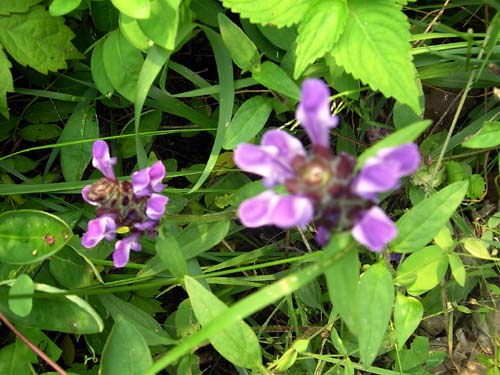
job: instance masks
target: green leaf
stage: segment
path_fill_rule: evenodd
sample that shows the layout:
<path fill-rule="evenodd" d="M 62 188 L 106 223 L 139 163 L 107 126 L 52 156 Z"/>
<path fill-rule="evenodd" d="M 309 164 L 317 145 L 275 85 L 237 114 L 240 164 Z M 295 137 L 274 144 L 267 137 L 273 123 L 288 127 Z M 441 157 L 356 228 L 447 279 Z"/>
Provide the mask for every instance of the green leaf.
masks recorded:
<path fill-rule="evenodd" d="M 76 253 L 71 247 L 65 246 L 62 250 L 52 257 L 49 266 L 51 273 L 58 282 L 65 287 L 73 289 L 85 287 L 92 284 L 93 276 L 93 271 L 83 258 Z"/>
<path fill-rule="evenodd" d="M 469 188 L 467 193 L 467 197 L 471 199 L 475 199 L 475 200 L 479 199 L 484 195 L 486 191 L 485 189 L 486 183 L 483 176 L 479 174 L 474 174 L 469 177 Z"/>
<path fill-rule="evenodd" d="M 0 15 L 6 15 L 10 13 L 25 13 L 29 11 L 30 7 L 37 4 L 43 0 L 2 0 L 0 3 Z"/>
<path fill-rule="evenodd" d="M 43 284 L 34 284 L 36 291 L 33 298 L 33 306 L 30 314 L 25 317 L 20 317 L 10 312 L 7 302 L 8 298 L 9 288 L 6 286 L 0 286 L 0 310 L 15 323 L 24 326 L 46 330 L 78 334 L 89 334 L 102 332 L 104 326 L 102 320 L 92 307 L 84 300 L 78 296 L 67 294 L 67 291 Z"/>
<path fill-rule="evenodd" d="M 234 116 L 226 131 L 223 148 L 229 150 L 235 148 L 238 144 L 249 141 L 257 135 L 262 130 L 272 111 L 272 99 L 262 96 L 254 96 L 243 103 Z"/>
<path fill-rule="evenodd" d="M 347 0 L 317 0 L 310 8 L 298 27 L 298 33 L 296 53 L 296 59 L 294 71 L 294 78 L 297 80 L 308 65 L 324 55 L 326 52 L 330 51 L 334 44 L 339 38 L 344 28 L 348 13 L 347 4 Z"/>
<path fill-rule="evenodd" d="M 404 347 L 406 341 L 420 324 L 424 310 L 420 301 L 413 297 L 406 296 L 398 292 L 396 298 L 394 309 L 394 325 L 396 334 L 396 338 L 399 348 L 400 349 Z"/>
<path fill-rule="evenodd" d="M 112 4 L 122 13 L 130 17 L 140 19 L 146 19 L 150 17 L 150 0 L 111 0 Z"/>
<path fill-rule="evenodd" d="M 164 227 L 162 227 L 159 232 L 159 236 L 156 242 L 155 248 L 160 258 L 167 270 L 171 272 L 176 278 L 182 279 L 185 275 L 189 274 L 186 259 L 175 237 L 171 234 L 165 231 Z"/>
<path fill-rule="evenodd" d="M 158 130 L 161 124 L 162 120 L 162 112 L 154 110 L 146 113 L 142 113 L 139 130 L 141 132 L 154 132 Z M 120 156 L 123 158 L 130 158 L 136 155 L 135 144 L 135 138 L 128 137 L 119 140 L 119 144 Z M 142 136 L 142 141 L 145 149 L 148 150 L 151 148 L 154 138 L 153 136 Z M 135 131 L 133 123 L 129 123 L 122 131 L 122 135 L 127 134 L 133 134 Z"/>
<path fill-rule="evenodd" d="M 15 281 L 12 285 L 9 292 L 9 299 L 8 304 L 11 311 L 20 317 L 24 317 L 30 314 L 33 304 L 33 300 L 32 298 L 34 290 L 33 280 L 26 274 L 21 274 Z"/>
<path fill-rule="evenodd" d="M 79 57 L 80 55 L 70 41 L 74 36 L 73 32 L 65 25 L 63 17 L 52 17 L 43 7 L 35 6 L 29 13 L 13 14 L 6 17 L 0 15 L 0 42 L 12 57 L 20 64 L 24 66 L 29 66 L 46 75 L 48 71 L 55 71 L 67 67 L 66 63 L 66 59 Z"/>
<path fill-rule="evenodd" d="M 405 260 L 398 268 L 397 273 L 397 280 L 402 279 L 408 279 L 408 274 L 415 276 L 415 280 L 407 288 L 408 293 L 415 296 L 420 295 L 430 290 L 440 283 L 448 268 L 448 258 L 446 253 L 439 247 L 435 245 L 432 245 L 416 251 L 407 258 Z"/>
<path fill-rule="evenodd" d="M 398 233 L 397 238 L 390 243 L 390 248 L 399 253 L 409 253 L 420 249 L 433 239 L 440 230 L 448 221 L 462 201 L 467 191 L 468 185 L 468 181 L 460 181 L 452 184 L 420 202 L 407 212 L 397 221 Z"/>
<path fill-rule="evenodd" d="M 108 98 L 112 96 L 114 91 L 114 87 L 106 71 L 104 64 L 104 46 L 105 40 L 101 39 L 100 41 L 96 43 L 92 52 L 91 61 L 91 70 L 92 78 L 97 88 L 104 96 Z"/>
<path fill-rule="evenodd" d="M 82 0 L 53 0 L 53 1 L 49 7 L 49 11 L 50 15 L 55 16 L 61 16 L 69 13 L 76 9 L 80 4 Z"/>
<path fill-rule="evenodd" d="M 61 130 L 58 126 L 51 124 L 32 124 L 34 125 L 29 125 L 22 128 L 19 132 L 19 136 L 23 139 L 28 141 L 35 142 L 47 140 L 52 139 L 57 137 L 61 134 Z"/>
<path fill-rule="evenodd" d="M 151 47 L 150 39 L 144 34 L 139 25 L 136 19 L 129 17 L 122 13 L 120 13 L 119 20 L 119 26 L 120 30 L 123 35 L 132 45 L 138 49 L 145 51 Z"/>
<path fill-rule="evenodd" d="M 423 120 L 412 124 L 400 129 L 367 149 L 358 157 L 356 168 L 359 169 L 364 163 L 368 157 L 375 156 L 378 151 L 384 148 L 389 147 L 393 147 L 398 146 L 404 143 L 411 142 L 415 141 L 430 125 L 432 122 L 429 120 Z"/>
<path fill-rule="evenodd" d="M 466 273 L 464 265 L 459 255 L 455 253 L 450 253 L 452 254 L 448 254 L 449 262 L 451 271 L 453 276 L 455 280 L 459 285 L 463 287 L 465 286 L 466 278 Z"/>
<path fill-rule="evenodd" d="M 299 22 L 306 14 L 310 6 L 311 0 L 223 0 L 223 7 L 230 8 L 232 12 L 241 13 L 241 17 L 245 18 L 249 18 L 252 23 L 268 24 L 272 24 L 278 27 L 288 26 Z"/>
<path fill-rule="evenodd" d="M 262 355 L 258 339 L 250 326 L 243 321 L 241 320 L 223 329 L 218 333 L 210 336 L 209 340 L 214 347 L 222 356 L 235 365 L 246 368 L 256 369 L 262 367 Z M 186 276 L 185 281 L 186 290 L 190 298 L 191 304 L 196 317 L 199 322 L 203 326 L 217 319 L 217 316 L 228 309 L 225 304 L 193 278 Z"/>
<path fill-rule="evenodd" d="M 66 181 L 79 181 L 83 174 L 92 156 L 92 143 L 84 140 L 95 139 L 99 137 L 99 127 L 96 112 L 94 105 L 87 102 L 78 105 L 66 124 L 58 140 L 58 143 L 72 142 L 73 144 L 66 147 L 62 147 L 60 151 L 61 161 L 61 167 L 63 175 Z M 83 142 L 75 144 L 73 142 L 79 142 Z"/>
<path fill-rule="evenodd" d="M 16 343 L 4 346 L 0 351 L 0 373 L 3 375 L 32 375 L 31 366 L 30 362 L 31 357 L 33 354 L 29 348 L 23 343 L 19 340 L 16 340 Z"/>
<path fill-rule="evenodd" d="M 480 131 L 471 137 L 466 139 L 461 146 L 473 149 L 490 148 L 497 147 L 500 143 L 500 122 L 496 121 L 485 121 Z"/>
<path fill-rule="evenodd" d="M 325 273 L 330 299 L 335 310 L 345 323 L 352 333 L 357 334 L 360 328 L 357 305 L 353 301 L 357 299 L 360 265 L 357 251 L 351 251 L 342 258 L 335 262 L 329 270 L 325 271 Z"/>
<path fill-rule="evenodd" d="M 337 64 L 343 66 L 345 70 L 369 85 L 373 90 L 379 90 L 387 97 L 392 96 L 402 103 L 408 104 L 419 115 L 422 111 L 419 101 L 419 90 L 415 81 L 415 69 L 412 63 L 409 24 L 399 4 L 391 0 L 348 0 L 349 13 L 344 30 L 332 52 Z"/>
<path fill-rule="evenodd" d="M 140 375 L 153 364 L 149 348 L 144 338 L 135 326 L 120 316 L 116 316 L 115 322 L 106 342 L 102 355 L 99 373 L 103 375 Z"/>
<path fill-rule="evenodd" d="M 179 21 L 179 10 L 180 0 L 151 0 L 151 15 L 146 19 L 141 19 L 137 21 L 144 34 L 159 46 L 173 52 L 175 48 L 176 37 Z"/>
<path fill-rule="evenodd" d="M 94 24 L 97 29 L 104 32 L 110 32 L 115 29 L 118 25 L 118 18 L 120 12 L 114 7 L 110 1 L 90 1 L 90 12 Z"/>
<path fill-rule="evenodd" d="M 236 65 L 245 71 L 253 71 L 257 69 L 260 64 L 260 56 L 256 46 L 248 37 L 243 30 L 242 30 L 227 17 L 223 13 L 219 13 L 218 18 L 219 27 L 220 29 L 222 38 L 225 44 L 228 49 L 232 59 Z"/>
<path fill-rule="evenodd" d="M 116 322 L 120 318 L 124 319 L 128 324 L 134 326 L 146 340 L 147 344 L 152 346 L 165 345 L 173 345 L 175 342 L 155 319 L 145 312 L 137 307 L 111 294 L 106 294 L 98 297 L 100 301 Z"/>
<path fill-rule="evenodd" d="M 252 72 L 252 77 L 259 83 L 272 90 L 296 100 L 300 100 L 300 90 L 296 83 L 293 81 L 281 67 L 270 61 L 265 61 L 258 70 Z"/>
<path fill-rule="evenodd" d="M 390 272 L 382 262 L 371 266 L 362 276 L 359 284 L 357 296 L 357 303 L 359 315 L 359 330 L 358 334 L 360 357 L 365 366 L 371 365 L 377 355 L 383 341 L 391 316 L 392 307 L 394 300 L 394 286 L 392 276 Z"/>
<path fill-rule="evenodd" d="M 9 109 L 7 104 L 6 93 L 14 91 L 13 84 L 13 80 L 12 75 L 10 69 L 12 65 L 0 45 L 0 112 L 4 117 L 9 118 Z"/>
<path fill-rule="evenodd" d="M 488 251 L 488 245 L 483 241 L 479 239 L 473 238 L 466 238 L 461 241 L 466 251 L 476 258 L 483 259 L 493 259 Z"/>
<path fill-rule="evenodd" d="M 18 210 L 5 212 L 0 215 L 0 261 L 9 264 L 27 264 L 39 262 L 54 254 L 62 248 L 72 236 L 72 232 L 68 225 L 60 219 L 54 215 L 40 211 L 30 210 Z"/>
<path fill-rule="evenodd" d="M 141 52 L 137 49 L 125 39 L 119 30 L 114 30 L 104 42 L 103 53 L 103 60 L 106 73 L 110 81 L 116 90 L 127 99 L 133 102 L 135 99 L 137 87 L 137 83 L 142 66 L 144 61 Z"/>

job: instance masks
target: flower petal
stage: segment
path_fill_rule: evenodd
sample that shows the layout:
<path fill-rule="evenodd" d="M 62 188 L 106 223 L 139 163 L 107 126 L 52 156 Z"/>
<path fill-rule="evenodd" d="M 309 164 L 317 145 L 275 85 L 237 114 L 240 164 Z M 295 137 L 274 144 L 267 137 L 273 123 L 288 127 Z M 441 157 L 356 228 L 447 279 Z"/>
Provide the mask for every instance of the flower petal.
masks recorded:
<path fill-rule="evenodd" d="M 111 216 L 104 215 L 90 221 L 89 220 L 87 232 L 82 236 L 81 242 L 83 246 L 87 248 L 91 248 L 97 245 L 101 240 L 105 238 L 109 241 L 115 238 L 116 232 L 117 227 L 115 221 Z"/>
<path fill-rule="evenodd" d="M 93 185 L 86 185 L 82 190 L 82 196 L 85 201 L 90 204 L 96 206 L 100 205 L 99 204 L 91 200 L 88 195 L 89 191 L 92 186 Z"/>
<path fill-rule="evenodd" d="M 297 108 L 296 117 L 308 135 L 313 144 L 329 147 L 329 134 L 330 130 L 338 125 L 338 118 L 330 114 L 329 96 L 330 94 L 328 86 L 322 81 L 318 79 L 306 79 L 302 85 L 301 100 Z"/>
<path fill-rule="evenodd" d="M 399 165 L 399 176 L 402 177 L 410 175 L 416 171 L 420 163 L 420 156 L 417 144 L 411 143 L 407 143 L 393 148 L 386 148 L 379 151 L 379 155 L 384 161 L 391 162 L 397 162 Z"/>
<path fill-rule="evenodd" d="M 160 182 L 165 178 L 166 174 L 166 171 L 164 166 L 162 162 L 160 161 L 156 161 L 149 169 L 149 171 L 150 183 L 153 191 L 158 193 L 162 191 L 164 187 L 164 185 Z"/>
<path fill-rule="evenodd" d="M 116 157 L 110 157 L 109 148 L 106 142 L 101 140 L 96 140 L 93 145 L 93 156 L 92 165 L 103 173 L 104 176 L 111 179 L 116 179 L 114 172 L 114 166 L 117 161 Z"/>
<path fill-rule="evenodd" d="M 119 268 L 124 267 L 128 263 L 129 259 L 130 250 L 137 251 L 141 251 L 141 246 L 139 242 L 140 234 L 138 233 L 134 233 L 116 242 L 115 246 L 115 250 L 113 253 L 113 260 L 115 267 Z"/>
<path fill-rule="evenodd" d="M 395 224 L 391 220 L 377 205 L 364 212 L 353 228 L 351 232 L 356 241 L 364 245 L 372 251 L 381 251 L 390 241 L 396 237 L 397 233 L 397 229 Z"/>
<path fill-rule="evenodd" d="M 248 227 L 257 227 L 267 225 L 275 225 L 284 229 L 296 226 L 304 227 L 313 219 L 313 204 L 308 198 L 291 195 L 285 196 L 279 195 L 272 191 L 266 191 L 256 196 L 243 202 L 238 209 L 238 215 L 243 224 Z"/>
<path fill-rule="evenodd" d="M 151 219 L 155 220 L 159 220 L 163 215 L 165 211 L 165 207 L 168 201 L 168 198 L 164 196 L 159 194 L 153 193 L 148 200 L 146 210 L 146 215 Z"/>
<path fill-rule="evenodd" d="M 153 192 L 159 192 L 163 190 L 164 186 L 161 182 L 166 174 L 165 167 L 161 161 L 156 161 L 151 167 L 147 167 L 136 172 L 132 176 L 132 185 L 134 194 L 138 197 L 150 196 Z"/>

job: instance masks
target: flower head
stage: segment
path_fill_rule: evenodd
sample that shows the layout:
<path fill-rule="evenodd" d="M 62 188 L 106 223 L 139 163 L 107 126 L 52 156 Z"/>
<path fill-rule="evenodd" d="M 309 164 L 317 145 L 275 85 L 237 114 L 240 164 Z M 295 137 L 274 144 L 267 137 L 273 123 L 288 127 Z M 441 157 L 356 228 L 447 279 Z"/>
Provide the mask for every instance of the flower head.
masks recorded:
<path fill-rule="evenodd" d="M 309 79 L 302 84 L 302 95 L 296 114 L 312 143 L 311 151 L 307 151 L 298 139 L 281 130 L 270 130 L 264 134 L 260 145 L 242 144 L 234 150 L 234 162 L 240 169 L 262 176 L 264 186 L 271 188 L 278 184 L 283 184 L 289 194 L 280 195 L 270 189 L 240 204 L 238 212 L 240 219 L 245 226 L 252 227 L 267 225 L 275 225 L 284 229 L 296 226 L 303 227 L 314 221 L 317 228 L 316 240 L 321 245 L 327 244 L 333 230 L 350 230 L 356 240 L 373 251 L 380 251 L 397 235 L 396 226 L 379 207 L 375 206 L 378 193 L 389 191 L 397 187 L 402 177 L 410 175 L 418 168 L 420 160 L 417 145 L 410 143 L 380 150 L 375 157 L 369 158 L 359 172 L 355 174 L 355 158 L 346 154 L 333 155 L 329 142 L 329 131 L 339 123 L 337 117 L 331 115 L 329 107 L 329 89 L 321 80 Z"/>
<path fill-rule="evenodd" d="M 83 200 L 96 207 L 97 218 L 89 221 L 87 232 L 82 236 L 82 245 L 88 248 L 94 247 L 102 240 L 112 241 L 118 236 L 119 228 L 127 227 L 128 236 L 120 239 L 116 242 L 113 257 L 115 267 L 124 267 L 128 261 L 130 250 L 140 251 L 141 247 L 139 241 L 144 233 L 153 238 L 156 234 L 156 228 L 164 213 L 168 198 L 160 194 L 164 186 L 161 182 L 165 176 L 165 169 L 160 160 L 151 166 L 134 173 L 132 177 L 132 183 L 128 181 L 119 182 L 115 176 L 113 168 L 116 163 L 116 157 L 110 157 L 108 145 L 103 140 L 97 140 L 93 146 L 93 166 L 100 170 L 105 176 L 95 183 L 84 187 L 82 191 Z"/>

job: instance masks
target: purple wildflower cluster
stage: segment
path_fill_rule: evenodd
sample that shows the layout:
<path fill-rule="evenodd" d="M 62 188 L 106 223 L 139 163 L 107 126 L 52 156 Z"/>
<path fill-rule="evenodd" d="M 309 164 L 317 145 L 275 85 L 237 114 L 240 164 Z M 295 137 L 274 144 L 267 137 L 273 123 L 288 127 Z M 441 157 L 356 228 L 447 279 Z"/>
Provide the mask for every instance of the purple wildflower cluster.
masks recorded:
<path fill-rule="evenodd" d="M 264 134 L 259 146 L 247 143 L 241 144 L 234 150 L 234 161 L 241 170 L 257 174 L 262 176 L 264 186 L 270 189 L 243 202 L 240 206 L 238 212 L 241 222 L 248 227 L 257 227 L 265 225 L 275 225 L 284 229 L 296 226 L 303 227 L 314 221 L 317 229 L 316 240 L 322 247 L 328 243 L 332 230 L 351 230 L 352 235 L 357 241 L 373 251 L 380 251 L 397 235 L 397 228 L 391 220 L 377 205 L 377 194 L 392 190 L 400 184 L 400 179 L 413 173 L 419 167 L 420 157 L 417 146 L 411 142 L 397 147 L 381 149 L 374 157 L 368 158 L 362 169 L 355 173 L 355 159 L 347 154 L 334 155 L 330 147 L 329 131 L 338 125 L 338 118 L 331 115 L 329 105 L 329 89 L 321 80 L 308 79 L 303 82 L 301 99 L 295 116 L 311 140 L 312 146 L 308 153 L 299 140 L 282 130 L 270 130 Z M 282 183 L 288 191 L 288 195 L 279 195 L 270 188 Z"/>
<path fill-rule="evenodd" d="M 162 191 L 164 186 L 161 182 L 167 173 L 161 161 L 156 162 L 152 166 L 138 171 L 132 174 L 132 182 L 126 181 L 121 182 L 116 179 L 114 172 L 114 166 L 117 161 L 115 157 L 110 157 L 109 149 L 106 142 L 99 140 L 93 143 L 93 166 L 103 173 L 104 177 L 93 184 L 85 187 L 82 191 L 83 199 L 96 207 L 97 218 L 89 221 L 87 231 L 82 238 L 82 243 L 87 249 L 95 246 L 103 239 L 110 241 L 114 240 L 123 227 L 129 235 L 116 241 L 113 259 L 115 267 L 122 267 L 126 265 L 129 259 L 130 250 L 141 251 L 140 238 L 144 233 L 153 238 L 158 234 L 155 229 L 164 213 L 168 198 L 158 193 Z"/>

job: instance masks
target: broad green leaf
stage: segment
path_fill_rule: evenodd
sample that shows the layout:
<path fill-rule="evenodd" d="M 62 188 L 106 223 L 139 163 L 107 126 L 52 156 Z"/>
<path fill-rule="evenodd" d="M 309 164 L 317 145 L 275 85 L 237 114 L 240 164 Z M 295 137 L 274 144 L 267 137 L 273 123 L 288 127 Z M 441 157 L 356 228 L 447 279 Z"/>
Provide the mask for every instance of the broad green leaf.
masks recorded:
<path fill-rule="evenodd" d="M 364 163 L 368 157 L 375 156 L 378 151 L 384 148 L 389 147 L 393 147 L 401 145 L 401 144 L 415 141 L 430 125 L 432 122 L 429 120 L 423 120 L 412 124 L 405 127 L 388 136 L 367 149 L 358 157 L 356 168 L 359 169 Z"/>
<path fill-rule="evenodd" d="M 110 32 L 114 30 L 118 25 L 118 19 L 120 12 L 114 7 L 110 1 L 90 1 L 90 12 L 94 24 L 97 29 L 104 32 Z"/>
<path fill-rule="evenodd" d="M 391 0 L 348 0 L 348 6 L 349 12 L 344 30 L 332 52 L 337 64 L 343 66 L 345 70 L 369 85 L 373 90 L 379 90 L 387 97 L 391 96 L 396 98 L 399 102 L 407 104 L 419 115 L 422 111 L 419 100 L 419 91 L 415 79 L 415 69 L 412 63 L 409 24 L 399 4 Z"/>
<path fill-rule="evenodd" d="M 159 46 L 170 51 L 173 51 L 175 47 L 176 38 L 179 21 L 179 10 L 180 0 L 151 0 L 151 15 L 146 19 L 141 19 L 137 21 L 144 34 Z"/>
<path fill-rule="evenodd" d="M 466 238 L 461 241 L 466 251 L 476 258 L 483 259 L 492 259 L 492 258 L 488 251 L 488 244 L 483 241 L 479 239 L 473 238 Z"/>
<path fill-rule="evenodd" d="M 9 299 L 8 304 L 11 311 L 20 317 L 24 317 L 30 314 L 33 304 L 33 300 L 32 298 L 34 290 L 33 280 L 26 274 L 22 274 L 15 280 L 10 289 L 9 294 Z"/>
<path fill-rule="evenodd" d="M 245 71 L 253 71 L 257 69 L 260 64 L 260 56 L 256 46 L 248 37 L 243 30 L 242 30 L 227 17 L 223 13 L 219 13 L 218 20 L 222 38 L 225 44 L 228 49 L 232 59 L 236 65 Z"/>
<path fill-rule="evenodd" d="M 146 341 L 136 327 L 121 316 L 116 316 L 115 322 L 104 347 L 101 359 L 101 364 L 99 372 L 102 375 L 142 375 L 144 371 L 150 367 L 153 361 Z"/>
<path fill-rule="evenodd" d="M 10 69 L 12 65 L 0 45 L 0 112 L 4 117 L 9 118 L 9 109 L 7 104 L 6 93 L 14 91 L 13 84 L 13 80 L 12 75 Z"/>
<path fill-rule="evenodd" d="M 64 294 L 66 291 L 44 284 L 34 284 L 36 292 L 33 297 L 33 306 L 30 314 L 25 317 L 20 317 L 10 312 L 7 301 L 8 299 L 9 288 L 6 286 L 0 286 L 0 310 L 10 319 L 15 323 L 24 326 L 46 330 L 78 334 L 89 334 L 102 332 L 104 326 L 102 320 L 92 307 L 84 300 L 76 295 Z"/>
<path fill-rule="evenodd" d="M 191 259 L 215 246 L 223 240 L 229 231 L 230 223 L 229 219 L 221 222 L 211 223 L 193 223 L 189 225 L 181 232 L 177 238 L 179 245 L 187 259 Z"/>
<path fill-rule="evenodd" d="M 152 41 L 150 44 L 150 39 L 144 34 L 139 25 L 136 19 L 129 17 L 122 13 L 120 13 L 119 20 L 119 26 L 120 30 L 123 35 L 132 45 L 138 49 L 145 51 L 152 46 Z"/>
<path fill-rule="evenodd" d="M 434 243 L 440 247 L 444 250 L 451 250 L 453 249 L 455 245 L 449 225 L 444 225 L 436 235 L 434 238 Z"/>
<path fill-rule="evenodd" d="M 296 59 L 294 71 L 294 79 L 298 79 L 307 66 L 322 56 L 331 49 L 342 33 L 345 25 L 348 13 L 347 4 L 347 0 L 320 0 L 312 3 L 314 3 L 303 18 L 298 28 L 298 33 L 296 53 Z"/>
<path fill-rule="evenodd" d="M 358 308 L 359 320 L 359 329 L 358 336 L 360 356 L 363 363 L 366 366 L 370 365 L 376 357 L 379 351 L 389 324 L 394 300 L 394 286 L 392 276 L 390 272 L 386 267 L 384 263 L 380 262 L 373 265 L 363 274 L 359 283 L 356 303 Z"/>
<path fill-rule="evenodd" d="M 74 10 L 80 5 L 81 1 L 82 0 L 53 0 L 50 6 L 49 7 L 49 13 L 53 16 L 61 16 L 69 13 Z"/>
<path fill-rule="evenodd" d="M 24 119 L 33 124 L 50 123 L 54 123 L 59 121 L 68 119 L 75 108 L 75 103 L 71 102 L 56 100 L 39 100 L 25 110 Z"/>
<path fill-rule="evenodd" d="M 89 264 L 70 247 L 66 245 L 62 250 L 52 257 L 49 266 L 51 273 L 58 282 L 65 287 L 71 289 L 86 287 L 92 284 L 93 276 L 93 271 Z"/>
<path fill-rule="evenodd" d="M 39 262 L 54 254 L 62 248 L 72 236 L 72 232 L 68 225 L 60 219 L 54 215 L 40 211 L 30 210 L 18 210 L 5 212 L 0 215 L 0 261 L 9 264 L 27 264 Z"/>
<path fill-rule="evenodd" d="M 141 52 L 126 40 L 119 30 L 114 30 L 104 42 L 103 53 L 103 60 L 106 73 L 110 81 L 116 90 L 127 99 L 133 102 L 136 96 L 138 78 L 144 61 Z"/>
<path fill-rule="evenodd" d="M 415 280 L 411 284 L 406 287 L 409 294 L 416 296 L 420 295 L 434 288 L 441 280 L 444 276 L 448 268 L 448 256 L 439 246 L 433 245 L 421 249 L 413 253 L 400 264 L 397 271 L 397 281 L 401 279 L 404 280 L 408 279 L 408 275 L 415 276 Z"/>
<path fill-rule="evenodd" d="M 420 301 L 413 297 L 406 296 L 398 292 L 396 296 L 396 299 L 394 307 L 394 326 L 396 334 L 396 338 L 399 348 L 404 348 L 406 341 L 420 324 L 424 310 Z"/>
<path fill-rule="evenodd" d="M 310 6 L 311 0 L 223 0 L 223 7 L 230 8 L 232 12 L 241 13 L 241 18 L 249 18 L 252 23 L 268 24 L 272 24 L 278 27 L 288 26 L 299 22 L 306 14 Z"/>
<path fill-rule="evenodd" d="M 173 345 L 175 342 L 155 319 L 139 308 L 111 294 L 106 294 L 98 297 L 103 306 L 104 306 L 115 321 L 120 317 L 126 321 L 129 325 L 133 325 L 145 339 L 148 345 L 154 346 L 163 345 Z"/>
<path fill-rule="evenodd" d="M 270 61 L 265 61 L 257 70 L 252 72 L 252 76 L 257 82 L 270 89 L 284 95 L 296 100 L 300 100 L 300 90 L 296 83 L 293 81 L 281 67 Z"/>
<path fill-rule="evenodd" d="M 401 253 L 409 253 L 420 249 L 430 242 L 439 231 L 448 221 L 462 201 L 467 191 L 468 185 L 468 181 L 461 181 L 450 185 L 417 204 L 403 215 L 397 222 L 398 232 L 397 238 L 390 243 L 390 248 L 394 251 Z"/>
<path fill-rule="evenodd" d="M 182 279 L 185 275 L 189 274 L 185 256 L 176 239 L 173 235 L 165 231 L 164 226 L 159 230 L 159 235 L 155 247 L 156 251 L 167 270 L 175 277 Z"/>
<path fill-rule="evenodd" d="M 480 131 L 474 135 L 463 142 L 461 146 L 474 149 L 488 148 L 497 147 L 500 143 L 500 122 L 496 121 L 485 121 Z"/>
<path fill-rule="evenodd" d="M 96 43 L 92 52 L 91 61 L 91 70 L 92 78 L 97 88 L 104 96 L 108 98 L 112 96 L 115 89 L 106 71 L 104 64 L 104 44 L 105 40 L 101 40 Z"/>
<path fill-rule="evenodd" d="M 469 178 L 469 186 L 468 190 L 467 195 L 468 198 L 476 200 L 481 198 L 486 192 L 485 187 L 486 189 L 486 184 L 485 180 L 483 176 L 479 174 L 472 174 Z"/>
<path fill-rule="evenodd" d="M 262 130 L 272 111 L 272 99 L 262 96 L 254 96 L 243 103 L 234 116 L 226 131 L 223 148 L 229 150 L 235 148 L 239 143 L 248 142 L 258 134 Z"/>
<path fill-rule="evenodd" d="M 262 354 L 258 339 L 251 327 L 247 325 L 244 321 L 241 320 L 215 334 L 210 336 L 209 340 L 216 350 L 225 358 L 232 363 L 240 367 L 256 369 L 262 367 Z M 217 319 L 218 315 L 228 309 L 225 304 L 193 278 L 186 276 L 185 281 L 186 290 L 190 298 L 191 304 L 196 317 L 199 322 L 203 326 Z"/>
<path fill-rule="evenodd" d="M 63 17 L 53 17 L 42 7 L 36 6 L 28 13 L 12 14 L 8 16 L 0 16 L 0 42 L 13 58 L 20 64 L 24 66 L 29 66 L 42 73 L 47 74 L 48 71 L 55 71 L 67 67 L 66 63 L 66 59 L 79 57 L 80 55 L 70 41 L 74 36 L 73 32 L 65 25 Z"/>
<path fill-rule="evenodd" d="M 453 277 L 458 284 L 463 287 L 465 286 L 466 278 L 466 273 L 464 265 L 459 255 L 455 253 L 448 254 L 448 255 L 450 267 Z"/>
<path fill-rule="evenodd" d="M 345 323 L 352 333 L 357 334 L 360 328 L 357 305 L 352 301 L 356 301 L 358 290 L 359 275 L 360 263 L 358 259 L 358 253 L 354 250 L 345 255 L 344 257 L 335 262 L 329 270 L 325 272 L 329 295 L 333 307 Z"/>
<path fill-rule="evenodd" d="M 19 132 L 19 136 L 23 139 L 28 141 L 35 142 L 47 140 L 52 139 L 57 137 L 61 134 L 61 130 L 58 126 L 51 124 L 32 124 L 34 125 L 29 125 L 22 128 Z"/>
<path fill-rule="evenodd" d="M 150 0 L 111 0 L 112 3 L 119 11 L 127 16 L 138 19 L 145 19 L 150 17 Z"/>
<path fill-rule="evenodd" d="M 95 108 L 93 104 L 83 102 L 78 105 L 66 124 L 58 140 L 58 143 L 73 142 L 83 141 L 81 143 L 75 144 L 61 148 L 60 152 L 61 160 L 61 167 L 63 175 L 66 181 L 79 181 L 81 178 L 92 156 L 92 142 L 84 142 L 86 140 L 99 138 L 99 127 Z"/>
<path fill-rule="evenodd" d="M 196 14 L 196 18 L 200 20 L 201 22 L 214 27 L 218 27 L 218 14 L 224 12 L 224 10 L 217 0 L 192 0 L 190 3 L 190 7 L 192 11 Z"/>
<path fill-rule="evenodd" d="M 32 375 L 31 367 L 31 359 L 33 354 L 29 347 L 24 344 L 20 340 L 16 340 L 16 343 L 4 346 L 0 351 L 0 373 L 3 375 Z"/>
<path fill-rule="evenodd" d="M 37 4 L 43 0 L 2 0 L 0 3 L 0 15 L 12 13 L 25 13 L 29 11 L 30 7 Z"/>

